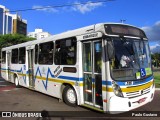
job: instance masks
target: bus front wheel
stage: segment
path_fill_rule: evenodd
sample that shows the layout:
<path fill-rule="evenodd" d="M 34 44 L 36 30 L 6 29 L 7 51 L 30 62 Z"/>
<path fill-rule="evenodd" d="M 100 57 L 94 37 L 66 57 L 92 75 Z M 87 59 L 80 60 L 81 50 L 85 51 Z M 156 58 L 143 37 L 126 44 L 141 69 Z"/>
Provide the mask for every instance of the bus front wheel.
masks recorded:
<path fill-rule="evenodd" d="M 71 87 L 67 85 L 64 89 L 63 92 L 63 99 L 65 103 L 71 106 L 75 107 L 77 102 L 77 99 L 75 90 Z"/>

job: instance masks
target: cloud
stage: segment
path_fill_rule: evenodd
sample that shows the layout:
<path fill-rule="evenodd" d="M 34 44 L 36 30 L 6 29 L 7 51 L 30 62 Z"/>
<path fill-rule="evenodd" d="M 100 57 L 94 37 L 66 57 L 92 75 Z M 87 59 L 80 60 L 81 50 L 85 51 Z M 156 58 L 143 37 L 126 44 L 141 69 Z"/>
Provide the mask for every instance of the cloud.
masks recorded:
<path fill-rule="evenodd" d="M 92 1 L 89 1 L 85 3 L 84 4 L 79 2 L 74 2 L 74 6 L 70 8 L 66 7 L 62 7 L 64 8 L 61 10 L 70 11 L 77 11 L 83 14 L 86 14 L 84 13 L 89 12 L 95 9 L 96 8 L 101 7 L 99 6 L 103 6 L 103 3 L 101 2 L 97 2 L 93 3 Z M 36 9 L 37 11 L 52 12 L 58 12 L 59 10 L 52 7 L 53 6 L 47 6 L 35 5 L 31 7 L 33 8 L 31 9 Z"/>
<path fill-rule="evenodd" d="M 150 46 L 151 53 L 160 53 L 160 45 L 158 44 L 157 44 L 153 46 Z"/>
<path fill-rule="evenodd" d="M 103 5 L 101 2 L 95 3 L 94 3 L 90 1 L 89 0 L 86 4 L 82 4 L 78 2 L 75 2 L 75 4 L 78 4 L 74 6 L 73 9 L 74 11 L 78 11 L 82 13 L 82 14 L 86 14 L 84 13 L 89 12 L 95 9 L 96 8 L 97 8 Z"/>
<path fill-rule="evenodd" d="M 150 46 L 150 49 L 153 50 L 158 46 L 160 45 L 158 44 L 154 45 L 156 46 Z"/>
<path fill-rule="evenodd" d="M 32 6 L 32 9 L 36 9 L 38 11 L 50 12 L 53 13 L 58 12 L 58 10 L 54 8 L 53 8 L 50 6 L 43 6 L 39 5 L 36 5 Z"/>
<path fill-rule="evenodd" d="M 145 32 L 147 36 L 149 39 L 149 40 L 154 41 L 158 41 L 159 40 L 160 42 L 160 21 L 156 22 L 153 26 L 147 27 L 149 26 L 143 27 L 142 28 Z"/>

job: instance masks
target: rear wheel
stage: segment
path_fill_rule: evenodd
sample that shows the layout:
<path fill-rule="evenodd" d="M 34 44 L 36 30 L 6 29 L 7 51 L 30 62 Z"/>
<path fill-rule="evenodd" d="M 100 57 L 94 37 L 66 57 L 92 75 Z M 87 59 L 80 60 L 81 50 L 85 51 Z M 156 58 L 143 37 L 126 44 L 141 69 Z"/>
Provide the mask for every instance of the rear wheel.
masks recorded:
<path fill-rule="evenodd" d="M 20 87 L 18 77 L 16 75 L 15 80 L 16 81 L 14 81 L 17 88 Z"/>
<path fill-rule="evenodd" d="M 68 86 L 66 86 L 63 91 L 63 98 L 65 103 L 71 106 L 76 106 L 77 100 L 75 91 L 72 87 Z"/>

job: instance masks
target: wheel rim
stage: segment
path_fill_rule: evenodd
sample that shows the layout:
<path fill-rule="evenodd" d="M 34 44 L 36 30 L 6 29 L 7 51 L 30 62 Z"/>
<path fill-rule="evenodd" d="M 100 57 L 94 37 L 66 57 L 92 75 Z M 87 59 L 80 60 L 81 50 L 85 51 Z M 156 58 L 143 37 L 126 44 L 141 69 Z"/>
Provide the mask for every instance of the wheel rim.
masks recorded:
<path fill-rule="evenodd" d="M 15 85 L 18 86 L 18 78 L 16 76 L 15 81 Z"/>
<path fill-rule="evenodd" d="M 75 93 L 73 89 L 69 89 L 67 92 L 67 98 L 70 103 L 75 103 L 76 102 L 76 98 Z"/>

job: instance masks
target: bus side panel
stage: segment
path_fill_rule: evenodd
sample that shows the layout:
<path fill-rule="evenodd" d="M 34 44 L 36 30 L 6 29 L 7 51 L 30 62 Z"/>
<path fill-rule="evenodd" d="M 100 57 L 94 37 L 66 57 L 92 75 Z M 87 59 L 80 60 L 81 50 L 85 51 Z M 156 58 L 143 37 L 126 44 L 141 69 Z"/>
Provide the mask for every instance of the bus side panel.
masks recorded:
<path fill-rule="evenodd" d="M 28 87 L 27 82 L 26 78 L 27 79 L 26 69 L 26 65 L 24 64 L 20 64 L 17 66 L 19 66 L 18 70 L 17 74 L 18 72 L 19 83 L 21 86 Z"/>
<path fill-rule="evenodd" d="M 11 75 L 11 82 L 14 83 L 15 83 L 14 79 L 15 81 L 15 77 L 17 77 L 19 82 L 19 85 L 22 86 L 27 87 L 26 84 L 26 74 L 24 69 L 25 67 L 25 65 L 21 64 L 11 64 L 11 69 L 10 67 Z"/>
<path fill-rule="evenodd" d="M 7 70 L 6 64 L 1 63 L 1 77 L 6 80 L 7 80 L 7 73 L 8 75 Z"/>
<path fill-rule="evenodd" d="M 52 66 L 54 65 L 35 65 L 35 68 L 34 75 L 36 79 L 35 80 L 35 90 L 39 91 L 46 94 L 59 98 L 62 98 L 62 92 L 61 90 L 62 84 L 68 84 L 74 87 L 76 80 L 78 80 L 78 73 L 71 73 L 63 72 L 63 67 L 65 66 L 56 65 Z"/>
<path fill-rule="evenodd" d="M 84 97 L 83 90 L 83 70 L 82 65 L 83 67 L 82 62 L 82 42 L 78 41 L 77 44 L 77 60 L 78 66 L 77 67 L 79 68 L 77 72 L 78 72 L 79 76 L 78 74 L 79 78 L 79 91 L 78 89 L 76 90 L 80 92 L 78 92 L 79 94 L 78 93 L 79 97 L 78 95 L 78 101 L 79 105 L 85 104 L 84 103 L 84 99 L 83 95 Z"/>
<path fill-rule="evenodd" d="M 8 73 L 7 68 L 7 57 L 6 58 L 4 62 L 3 61 L 2 59 L 1 66 L 0 65 L 1 68 L 1 77 L 6 80 L 9 79 L 7 77 Z M 2 52 L 1 54 L 1 59 L 2 57 Z M 6 57 L 7 55 L 6 53 Z"/>

